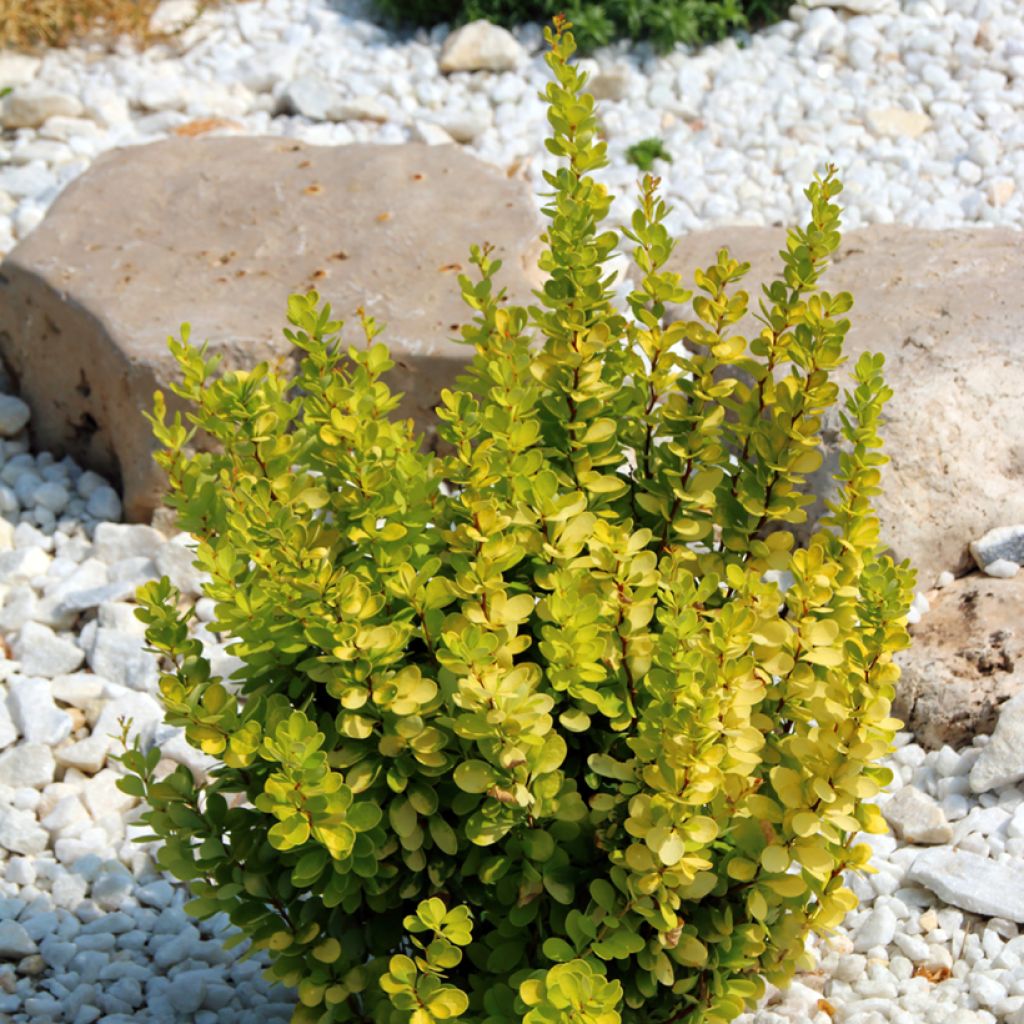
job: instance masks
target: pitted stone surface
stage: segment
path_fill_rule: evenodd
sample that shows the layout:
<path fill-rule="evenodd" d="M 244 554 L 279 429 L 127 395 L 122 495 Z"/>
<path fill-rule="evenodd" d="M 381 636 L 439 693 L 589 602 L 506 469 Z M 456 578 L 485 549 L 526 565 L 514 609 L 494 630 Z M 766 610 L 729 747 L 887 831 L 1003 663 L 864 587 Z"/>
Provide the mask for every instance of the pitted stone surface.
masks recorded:
<path fill-rule="evenodd" d="M 897 687 L 892 713 L 903 721 L 924 748 L 938 749 L 946 743 L 956 748 L 969 743 L 975 735 L 992 733 L 1004 702 L 1024 691 L 1024 576 L 1003 580 L 976 573 L 957 580 L 930 597 L 930 610 L 911 630 L 912 646 L 896 655 L 902 674 Z"/>

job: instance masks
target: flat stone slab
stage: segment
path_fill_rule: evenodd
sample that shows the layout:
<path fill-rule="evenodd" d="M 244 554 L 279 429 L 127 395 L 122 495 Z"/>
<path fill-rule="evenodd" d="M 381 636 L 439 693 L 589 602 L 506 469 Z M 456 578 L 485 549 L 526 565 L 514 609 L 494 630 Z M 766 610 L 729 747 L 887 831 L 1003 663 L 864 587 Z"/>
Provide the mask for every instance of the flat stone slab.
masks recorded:
<path fill-rule="evenodd" d="M 976 854 L 944 846 L 925 850 L 916 857 L 909 870 L 907 877 L 929 889 L 951 906 L 988 917 L 998 917 L 1024 924 L 1024 866 L 1018 863 L 999 862 Z"/>
<path fill-rule="evenodd" d="M 57 199 L 44 222 L 0 263 L 0 352 L 32 411 L 33 442 L 43 449 L 72 454 L 87 466 L 121 481 L 128 520 L 145 521 L 159 502 L 164 479 L 152 460 L 151 429 L 142 416 L 157 387 L 166 391 L 178 370 L 167 349 L 167 337 L 189 321 L 194 344 L 209 339 L 211 352 L 223 352 L 225 368 L 241 368 L 294 351 L 282 334 L 288 295 L 316 289 L 346 323 L 345 336 L 359 345 L 358 306 L 388 326 L 382 337 L 398 363 L 388 382 L 408 396 L 399 414 L 413 416 L 430 437 L 437 398 L 473 352 L 451 340 L 472 315 L 462 302 L 456 276 L 466 270 L 470 244 L 490 242 L 504 263 L 500 276 L 510 302 L 527 303 L 538 280 L 540 222 L 528 187 L 453 147 L 362 145 L 319 147 L 273 137 L 241 138 L 179 138 L 105 153 Z"/>
<path fill-rule="evenodd" d="M 994 527 L 1024 522 L 1024 423 L 1020 402 L 1024 391 L 1024 233 L 1007 229 L 931 231 L 897 226 L 875 226 L 846 233 L 836 256 L 818 283 L 827 292 L 851 291 L 854 299 L 846 345 L 850 369 L 864 350 L 885 353 L 885 379 L 895 392 L 886 410 L 883 434 L 890 463 L 883 469 L 883 492 L 876 500 L 884 539 L 900 558 L 909 557 L 918 570 L 921 589 L 931 587 L 942 570 L 963 573 L 973 566 L 968 545 Z M 718 249 L 726 245 L 735 259 L 752 265 L 742 284 L 756 313 L 761 284 L 778 276 L 787 232 L 781 228 L 732 227 L 691 234 L 680 240 L 669 264 L 692 287 L 692 269 L 713 263 Z M 837 461 L 838 416 L 826 417 L 823 432 L 829 456 L 811 483 L 817 493 L 828 496 Z M 761 330 L 752 317 L 738 325 L 748 336 Z M 821 504 L 808 510 L 812 521 L 824 509 Z M 850 377 L 840 371 L 836 379 L 845 387 Z"/>

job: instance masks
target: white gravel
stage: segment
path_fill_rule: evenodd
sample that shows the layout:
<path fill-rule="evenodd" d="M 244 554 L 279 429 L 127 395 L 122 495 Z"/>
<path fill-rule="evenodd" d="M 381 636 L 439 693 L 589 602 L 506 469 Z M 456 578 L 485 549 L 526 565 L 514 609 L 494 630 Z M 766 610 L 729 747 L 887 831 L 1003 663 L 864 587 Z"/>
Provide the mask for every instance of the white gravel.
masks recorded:
<path fill-rule="evenodd" d="M 619 220 L 629 214 L 637 170 L 624 159 L 628 146 L 647 136 L 661 135 L 675 162 L 657 164 L 674 210 L 669 226 L 676 232 L 717 223 L 792 224 L 804 211 L 803 187 L 826 162 L 837 163 L 847 184 L 845 226 L 893 222 L 933 228 L 980 224 L 1024 225 L 1024 23 L 1016 0 L 885 0 L 878 14 L 852 15 L 846 10 L 795 8 L 791 19 L 756 35 L 694 51 L 684 47 L 658 57 L 645 46 L 614 45 L 599 52 L 593 65 L 612 165 L 602 175 L 619 197 L 614 212 Z M 540 29 L 535 25 L 516 30 L 518 71 L 441 73 L 438 66 L 445 28 L 398 38 L 366 20 L 352 0 L 254 0 L 209 11 L 176 44 L 138 53 L 127 41 L 108 54 L 100 46 L 48 52 L 41 61 L 0 55 L 0 82 L 16 86 L 1 112 L 8 129 L 0 142 L 0 252 L 34 228 L 60 190 L 108 148 L 158 140 L 207 118 L 224 119 L 223 131 L 285 135 L 320 144 L 456 140 L 487 162 L 526 176 L 538 192 L 553 160 L 543 149 L 545 107 L 537 94 L 547 80 Z"/>

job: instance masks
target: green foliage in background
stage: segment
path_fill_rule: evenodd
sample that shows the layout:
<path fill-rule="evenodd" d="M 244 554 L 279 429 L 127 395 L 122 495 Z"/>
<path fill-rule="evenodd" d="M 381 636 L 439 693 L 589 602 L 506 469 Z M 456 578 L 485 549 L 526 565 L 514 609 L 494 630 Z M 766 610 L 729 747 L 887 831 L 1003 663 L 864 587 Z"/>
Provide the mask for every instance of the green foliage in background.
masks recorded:
<path fill-rule="evenodd" d="M 672 158 L 670 154 L 665 148 L 663 140 L 657 137 L 649 137 L 629 147 L 626 152 L 627 159 L 641 170 L 647 171 L 652 168 L 656 159 L 672 162 Z"/>
<path fill-rule="evenodd" d="M 372 320 L 361 318 L 365 345 L 348 347 L 316 294 L 291 298 L 287 335 L 302 358 L 293 378 L 266 364 L 217 376 L 203 349 L 172 340 L 188 415 L 169 418 L 159 393 L 152 419 L 181 527 L 195 535 L 217 621 L 244 665 L 228 680 L 216 678 L 167 579 L 139 591 L 149 642 L 167 658 L 160 685 L 169 721 L 220 765 L 200 784 L 184 766 L 158 779 L 158 752 L 129 748 L 122 789 L 145 799 L 162 866 L 191 885 L 196 917 L 224 912 L 272 961 L 270 976 L 298 990 L 297 1022 L 524 1024 L 724 1024 L 807 963 L 806 936 L 833 928 L 855 904 L 842 873 L 868 867 L 869 849 L 856 834 L 886 830 L 873 798 L 892 776 L 879 764 L 900 724 L 889 715 L 914 574 L 882 554 L 871 497 L 879 491 L 882 356 L 862 356 L 845 398 L 836 385 L 852 297 L 819 290 L 819 278 L 840 241 L 835 171 L 809 186 L 810 224 L 790 233 L 778 278 L 763 288 L 757 337 L 735 333 L 750 300 L 737 286 L 748 268 L 724 251 L 686 287 L 665 265 L 672 249 L 656 178 L 645 176 L 628 237 L 640 276 L 625 313 L 615 310 L 605 265 L 619 238 L 601 226 L 612 198 L 589 174 L 606 163 L 584 77 L 570 64 L 573 38 L 562 26 L 548 34 L 550 149 L 564 160 L 549 182 L 542 289 L 530 309 L 506 304 L 488 247 L 473 249 L 474 275 L 459 278 L 474 319 L 461 333 L 477 353 L 458 390 L 444 390 L 438 412 L 450 455 L 426 454 L 383 378 L 393 364 Z M 837 496 L 805 547 L 788 529 L 807 518 L 806 476 L 819 468 L 821 416 L 839 400 L 847 450 L 839 462 Z M 197 429 L 220 443 L 215 453 L 190 450 Z M 666 324 L 666 304 L 688 306 L 693 315 Z"/>
<path fill-rule="evenodd" d="M 589 50 L 623 37 L 635 40 L 650 40 L 658 50 L 667 51 L 678 43 L 696 45 L 719 40 L 738 29 L 753 28 L 779 20 L 791 6 L 790 0 L 601 0 L 595 3 L 582 0 L 375 0 L 377 8 L 387 16 L 401 23 L 430 26 L 443 22 L 459 24 L 479 19 L 510 27 L 532 21 L 543 21 L 561 13 L 571 20 L 575 37 L 583 50 Z"/>

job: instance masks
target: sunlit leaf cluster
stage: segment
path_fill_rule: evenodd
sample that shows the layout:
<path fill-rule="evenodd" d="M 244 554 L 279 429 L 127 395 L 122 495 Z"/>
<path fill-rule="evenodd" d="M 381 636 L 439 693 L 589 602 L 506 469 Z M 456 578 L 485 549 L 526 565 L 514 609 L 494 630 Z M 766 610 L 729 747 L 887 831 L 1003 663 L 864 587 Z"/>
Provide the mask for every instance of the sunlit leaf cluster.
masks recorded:
<path fill-rule="evenodd" d="M 500 265 L 486 245 L 473 250 L 474 273 L 459 280 L 473 320 L 461 333 L 476 354 L 458 387 L 444 391 L 437 411 L 447 454 L 427 453 L 384 380 L 393 363 L 372 319 L 361 317 L 362 342 L 350 345 L 317 295 L 293 296 L 287 311 L 297 364 L 220 373 L 204 349 L 173 341 L 185 414 L 169 414 L 159 394 L 152 420 L 181 527 L 195 535 L 216 622 L 243 667 L 219 680 L 187 627 L 192 614 L 166 580 L 144 587 L 139 615 L 167 668 L 160 683 L 169 721 L 220 765 L 200 784 L 185 767 L 159 778 L 155 757 L 127 751 L 125 789 L 146 799 L 162 866 L 191 885 L 197 917 L 223 912 L 272 960 L 271 977 L 298 990 L 297 1022 L 524 1024 L 724 1024 L 806 963 L 805 939 L 836 926 L 855 902 L 843 874 L 868 867 L 868 848 L 856 835 L 885 829 L 871 798 L 891 779 L 879 762 L 899 725 L 889 713 L 914 577 L 883 554 L 871 500 L 880 487 L 881 356 L 862 356 L 844 396 L 836 384 L 852 297 L 820 290 L 819 280 L 839 242 L 838 180 L 833 169 L 809 186 L 810 223 L 790 233 L 777 278 L 761 290 L 755 337 L 739 332 L 752 310 L 740 283 L 748 268 L 724 250 L 688 284 L 665 268 L 673 247 L 656 178 L 645 176 L 629 230 L 638 282 L 625 311 L 615 309 L 606 263 L 619 239 L 602 225 L 611 197 L 591 174 L 606 162 L 585 80 L 570 62 L 574 40 L 561 24 L 548 34 L 550 150 L 563 159 L 548 177 L 543 285 L 530 309 L 510 305 L 496 283 Z M 820 467 L 822 417 L 838 403 L 845 445 L 828 511 L 799 544 L 792 530 L 808 519 L 808 476 Z"/>

